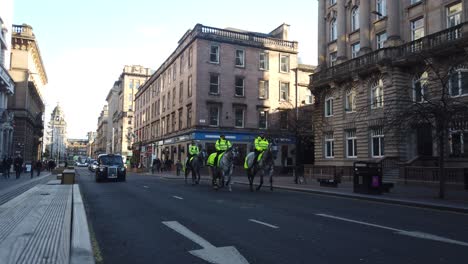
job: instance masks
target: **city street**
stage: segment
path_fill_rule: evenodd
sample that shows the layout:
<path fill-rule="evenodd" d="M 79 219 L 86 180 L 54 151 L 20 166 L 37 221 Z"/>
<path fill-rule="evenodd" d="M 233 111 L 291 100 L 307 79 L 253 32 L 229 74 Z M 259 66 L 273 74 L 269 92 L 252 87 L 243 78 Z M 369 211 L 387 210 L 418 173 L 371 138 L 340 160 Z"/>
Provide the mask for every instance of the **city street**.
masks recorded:
<path fill-rule="evenodd" d="M 186 185 L 181 181 L 146 175 L 127 174 L 127 182 L 94 183 L 94 175 L 85 168 L 78 168 L 77 172 L 90 227 L 97 263 L 211 263 L 299 263 L 468 263 L 468 215 L 358 200 L 279 190 L 271 192 L 266 188 L 252 194 L 245 185 L 234 185 L 232 193 L 224 189 L 215 192 L 205 181 L 198 186 Z"/>

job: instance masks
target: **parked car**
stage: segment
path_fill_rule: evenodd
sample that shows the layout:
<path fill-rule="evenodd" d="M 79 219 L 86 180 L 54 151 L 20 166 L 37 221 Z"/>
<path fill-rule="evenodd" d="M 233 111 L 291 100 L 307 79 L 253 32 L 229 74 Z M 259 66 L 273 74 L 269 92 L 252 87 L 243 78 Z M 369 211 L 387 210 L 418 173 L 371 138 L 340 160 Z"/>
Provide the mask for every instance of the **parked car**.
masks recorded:
<path fill-rule="evenodd" d="M 98 167 L 98 162 L 95 160 L 90 160 L 88 165 L 88 169 L 92 172 L 95 172 Z"/>
<path fill-rule="evenodd" d="M 110 154 L 100 154 L 97 159 L 98 165 L 95 174 L 95 179 L 97 183 L 103 180 L 126 181 L 126 170 L 123 161 L 122 156 L 118 155 Z"/>

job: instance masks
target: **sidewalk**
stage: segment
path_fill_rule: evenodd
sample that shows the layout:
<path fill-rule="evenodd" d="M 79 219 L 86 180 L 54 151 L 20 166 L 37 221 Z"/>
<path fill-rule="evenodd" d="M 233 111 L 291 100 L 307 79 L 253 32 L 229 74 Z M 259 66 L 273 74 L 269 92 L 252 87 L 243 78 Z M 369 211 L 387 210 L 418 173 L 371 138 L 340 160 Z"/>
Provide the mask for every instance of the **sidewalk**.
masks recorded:
<path fill-rule="evenodd" d="M 438 198 L 438 186 L 433 187 L 413 185 L 406 185 L 402 183 L 396 183 L 389 193 L 384 193 L 380 195 L 372 195 L 353 193 L 353 183 L 350 181 L 343 182 L 336 187 L 323 187 L 314 179 L 307 178 L 306 183 L 298 184 L 294 184 L 294 178 L 290 176 L 275 176 L 273 184 L 274 188 L 312 193 L 373 201 L 411 206 L 434 209 L 452 211 L 457 212 L 468 213 L 468 190 L 465 190 L 460 187 L 447 186 L 446 191 L 446 198 L 442 200 Z M 176 176 L 174 172 L 164 172 L 154 175 L 161 177 L 172 179 L 183 179 L 184 175 Z M 244 175 L 233 175 L 234 183 L 248 185 L 248 178 Z M 269 179 L 265 178 L 262 190 L 265 191 L 269 190 Z M 202 180 L 210 180 L 209 176 L 202 174 Z M 259 177 L 256 176 L 254 184 L 258 186 Z M 141 174 L 152 175 L 151 173 L 143 173 Z"/>
<path fill-rule="evenodd" d="M 47 174 L 36 179 L 23 180 L 1 191 L 4 195 L 14 195 L 9 200 L 0 204 L 0 263 L 73 263 L 94 264 L 94 259 L 90 241 L 87 220 L 78 184 L 65 185 L 54 179 L 56 175 Z M 17 190 L 26 187 L 30 187 L 18 194 Z"/>

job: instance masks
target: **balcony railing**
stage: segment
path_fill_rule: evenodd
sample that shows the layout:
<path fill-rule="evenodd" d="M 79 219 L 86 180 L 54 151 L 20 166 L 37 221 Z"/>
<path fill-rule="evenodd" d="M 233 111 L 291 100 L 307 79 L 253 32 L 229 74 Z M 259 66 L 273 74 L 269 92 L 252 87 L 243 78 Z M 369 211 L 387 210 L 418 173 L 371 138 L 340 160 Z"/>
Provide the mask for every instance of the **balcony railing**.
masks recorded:
<path fill-rule="evenodd" d="M 401 59 L 406 59 L 415 56 L 421 55 L 425 52 L 433 51 L 439 48 L 450 45 L 466 36 L 463 35 L 463 27 L 468 27 L 468 22 L 467 22 L 433 34 L 432 34 L 420 39 L 395 47 L 383 48 L 356 58 L 351 60 L 346 61 L 333 67 L 325 68 L 318 72 L 310 76 L 310 83 L 314 85 L 319 85 L 330 80 L 335 77 L 342 75 L 346 76 L 364 69 L 368 69 L 370 65 L 374 65 L 388 61 L 397 61 Z"/>
<path fill-rule="evenodd" d="M 274 38 L 273 38 L 250 32 L 238 32 L 230 30 L 216 28 L 212 27 L 204 26 L 200 24 L 197 24 L 194 29 L 194 33 L 195 31 L 197 36 L 211 36 L 217 38 L 229 39 L 231 40 L 249 42 L 253 44 L 265 46 L 273 46 L 287 48 L 292 50 L 297 51 L 298 47 L 298 43 L 294 41 L 290 41 Z"/>
<path fill-rule="evenodd" d="M 22 24 L 24 25 L 14 25 L 12 26 L 12 30 L 13 34 L 15 34 L 19 35 L 32 37 L 34 36 L 32 30 L 33 30 L 32 27 L 26 24 Z"/>

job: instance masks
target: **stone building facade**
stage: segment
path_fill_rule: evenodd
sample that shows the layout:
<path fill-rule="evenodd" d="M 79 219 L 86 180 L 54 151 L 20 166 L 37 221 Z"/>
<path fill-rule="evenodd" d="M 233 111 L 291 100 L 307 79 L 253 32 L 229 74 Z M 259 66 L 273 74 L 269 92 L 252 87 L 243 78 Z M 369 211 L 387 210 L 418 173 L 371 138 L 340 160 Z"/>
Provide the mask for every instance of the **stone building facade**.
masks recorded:
<path fill-rule="evenodd" d="M 291 155 L 290 151 L 294 148 L 295 139 L 286 126 L 276 129 L 278 117 L 283 117 L 283 123 L 288 123 L 288 110 L 295 107 L 296 102 L 310 104 L 313 98 L 307 87 L 297 83 L 307 83 L 312 67 L 308 66 L 298 67 L 298 42 L 288 40 L 289 25 L 283 24 L 269 33 L 261 33 L 232 29 L 221 29 L 197 24 L 193 29 L 186 32 L 179 41 L 175 50 L 139 90 L 136 96 L 136 114 L 135 118 L 137 142 L 134 146 L 135 151 L 139 153 L 145 166 L 149 166 L 152 157 L 158 157 L 162 159 L 183 160 L 186 156 L 190 140 L 197 140 L 200 145 L 209 152 L 214 151 L 214 145 L 220 134 L 225 134 L 227 138 L 239 147 L 243 156 L 250 150 L 254 137 L 261 130 L 268 131 L 271 137 L 278 137 L 288 149 L 284 155 Z"/>
<path fill-rule="evenodd" d="M 99 154 L 108 153 L 106 150 L 107 150 L 108 146 L 107 147 L 108 141 L 108 106 L 104 105 L 99 117 L 98 118 L 97 128 L 95 142 L 95 146 L 93 156 L 94 157 L 96 158 Z"/>
<path fill-rule="evenodd" d="M 44 115 L 45 108 L 43 96 L 43 90 L 48 81 L 45 69 L 39 49 L 39 47 L 31 26 L 25 24 L 21 25 L 13 25 L 12 35 L 11 58 L 10 73 L 15 83 L 15 94 L 8 102 L 8 108 L 14 115 L 14 136 L 12 149 L 14 155 L 19 154 L 23 156 L 25 162 L 29 163 L 41 158 L 43 145 Z"/>
<path fill-rule="evenodd" d="M 8 102 L 14 93 L 14 82 L 8 71 L 10 64 L 11 42 L 13 6 L 13 1 L 9 0 L 2 1 L 2 7 L 0 10 L 0 158 L 12 155 L 13 131 L 13 121 L 14 119 L 13 112 L 7 110 Z"/>
<path fill-rule="evenodd" d="M 66 160 L 67 152 L 67 123 L 65 119 L 65 115 L 61 107 L 57 103 L 57 106 L 53 110 L 49 121 L 45 138 L 45 152 L 48 153 L 48 157 L 56 161 L 62 161 Z"/>
<path fill-rule="evenodd" d="M 125 65 L 121 74 L 116 82 L 115 82 L 106 99 L 108 104 L 108 135 L 107 139 L 110 147 L 106 149 L 108 153 L 114 153 L 122 155 L 125 161 L 131 158 L 132 154 L 132 145 L 134 141 L 134 118 L 135 104 L 134 100 L 140 86 L 144 84 L 146 80 L 150 77 L 152 73 L 151 69 L 138 65 Z"/>
<path fill-rule="evenodd" d="M 468 104 L 468 69 L 467 58 L 468 38 L 467 9 L 468 1 L 409 0 L 397 1 L 373 0 L 319 0 L 318 43 L 319 65 L 317 71 L 311 76 L 310 85 L 318 101 L 314 110 L 315 134 L 315 160 L 317 166 L 335 166 L 349 168 L 358 160 L 386 162 L 393 159 L 394 163 L 418 164 L 424 157 L 438 157 L 438 144 L 433 140 L 435 132 L 431 127 L 431 121 L 403 130 L 397 130 L 391 127 L 388 116 L 398 116 L 398 111 L 408 106 L 429 102 L 445 91 L 450 100 L 462 104 Z M 467 164 L 468 148 L 468 126 L 465 120 L 463 125 L 457 128 L 451 127 L 447 133 L 447 154 L 456 165 Z"/>

